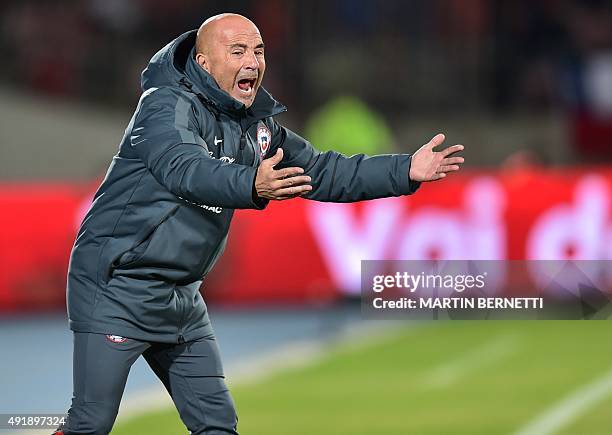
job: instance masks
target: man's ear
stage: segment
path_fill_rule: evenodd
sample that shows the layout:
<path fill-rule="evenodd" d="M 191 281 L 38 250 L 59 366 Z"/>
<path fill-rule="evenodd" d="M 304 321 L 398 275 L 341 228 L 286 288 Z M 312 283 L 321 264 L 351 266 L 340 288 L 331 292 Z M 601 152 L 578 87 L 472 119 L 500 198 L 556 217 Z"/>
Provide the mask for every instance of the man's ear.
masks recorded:
<path fill-rule="evenodd" d="M 209 73 L 210 73 L 209 66 L 208 68 L 209 63 L 207 57 L 202 53 L 197 53 L 195 57 L 196 62 L 205 70 Z"/>

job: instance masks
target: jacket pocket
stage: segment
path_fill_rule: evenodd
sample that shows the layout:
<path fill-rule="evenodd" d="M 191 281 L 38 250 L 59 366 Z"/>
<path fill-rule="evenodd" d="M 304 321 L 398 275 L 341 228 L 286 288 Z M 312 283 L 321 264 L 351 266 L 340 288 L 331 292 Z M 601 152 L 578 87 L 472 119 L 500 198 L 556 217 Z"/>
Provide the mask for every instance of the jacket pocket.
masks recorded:
<path fill-rule="evenodd" d="M 160 227 L 177 212 L 181 205 L 176 204 L 167 213 L 163 215 L 157 223 L 149 228 L 144 234 L 140 235 L 134 243 L 127 249 L 116 255 L 110 263 L 106 275 L 106 281 L 108 282 L 116 268 L 129 266 L 137 262 L 145 253 L 149 243 Z"/>

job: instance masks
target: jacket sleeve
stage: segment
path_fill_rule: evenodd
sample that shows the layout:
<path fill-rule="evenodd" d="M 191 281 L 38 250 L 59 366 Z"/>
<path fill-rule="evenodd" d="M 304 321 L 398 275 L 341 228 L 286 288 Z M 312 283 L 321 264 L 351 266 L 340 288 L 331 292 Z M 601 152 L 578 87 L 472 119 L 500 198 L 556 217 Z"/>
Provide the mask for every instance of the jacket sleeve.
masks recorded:
<path fill-rule="evenodd" d="M 328 202 L 349 202 L 412 194 L 418 189 L 421 183 L 409 180 L 411 155 L 405 154 L 393 154 L 369 156 L 362 154 L 357 154 L 349 157 L 334 151 L 321 152 L 317 150 L 306 140 L 295 133 L 272 120 L 273 132 L 272 136 L 274 140 L 269 155 L 273 155 L 278 147 L 283 148 L 284 158 L 277 168 L 296 166 L 302 167 L 307 175 L 311 176 L 313 190 L 303 197 L 309 199 Z"/>
<path fill-rule="evenodd" d="M 195 109 L 187 98 L 180 93 L 166 88 L 160 88 L 143 95 L 134 116 L 129 140 L 129 144 L 153 175 L 156 180 L 175 195 L 195 203 L 237 209 L 263 209 L 268 202 L 258 198 L 253 194 L 256 168 L 237 164 L 231 164 L 212 158 L 208 151 L 207 145 L 198 132 Z"/>

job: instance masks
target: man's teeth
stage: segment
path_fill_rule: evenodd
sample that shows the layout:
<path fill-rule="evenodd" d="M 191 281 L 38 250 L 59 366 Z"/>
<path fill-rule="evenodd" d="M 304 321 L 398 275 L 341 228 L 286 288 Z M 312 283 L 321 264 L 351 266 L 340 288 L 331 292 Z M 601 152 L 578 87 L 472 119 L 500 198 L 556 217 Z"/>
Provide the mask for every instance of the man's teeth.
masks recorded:
<path fill-rule="evenodd" d="M 251 92 L 253 87 L 252 85 L 252 81 L 250 80 L 248 81 L 243 83 L 242 87 L 239 82 L 238 86 L 239 90 L 245 93 L 249 93 Z"/>

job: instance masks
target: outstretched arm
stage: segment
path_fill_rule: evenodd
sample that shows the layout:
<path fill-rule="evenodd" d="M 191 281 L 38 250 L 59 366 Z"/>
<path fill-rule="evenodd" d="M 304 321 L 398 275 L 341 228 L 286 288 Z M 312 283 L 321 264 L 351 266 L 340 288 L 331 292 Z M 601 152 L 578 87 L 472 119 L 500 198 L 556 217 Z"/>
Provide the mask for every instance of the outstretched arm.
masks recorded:
<path fill-rule="evenodd" d="M 432 150 L 443 142 L 444 135 L 436 136 L 413 155 L 397 154 L 370 156 L 359 154 L 348 157 L 333 151 L 319 152 L 307 141 L 288 129 L 274 123 L 272 152 L 276 153 L 272 158 L 264 160 L 258 171 L 256 186 L 258 195 L 270 199 L 284 199 L 296 196 L 302 196 L 309 199 L 332 202 L 348 202 L 412 194 L 418 189 L 421 181 L 433 181 L 444 177 L 446 173 L 458 170 L 463 158 L 449 156 L 455 152 L 462 150 L 464 146 L 458 145 L 439 152 Z M 275 164 L 267 165 L 278 171 L 284 168 L 303 169 L 303 175 L 276 178 L 276 184 L 284 183 L 285 194 L 281 197 L 268 196 L 259 186 L 264 174 L 269 173 L 266 163 L 273 160 Z"/>

